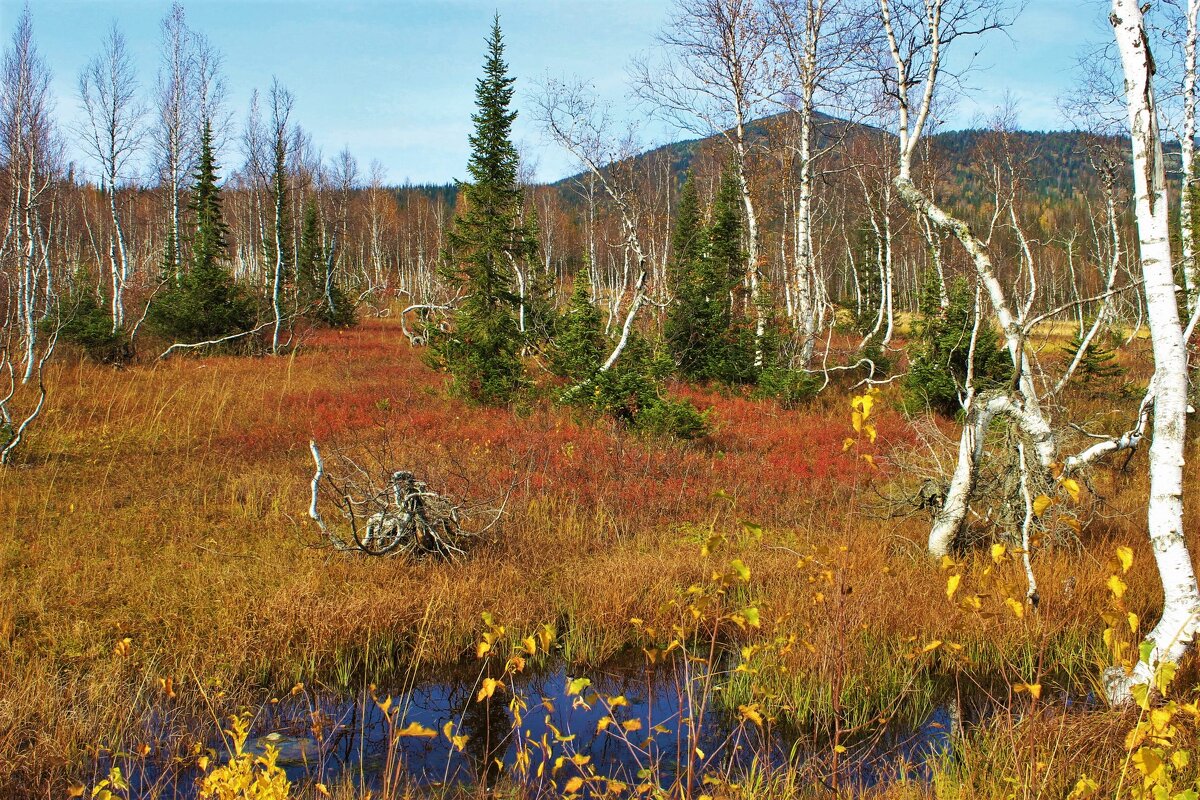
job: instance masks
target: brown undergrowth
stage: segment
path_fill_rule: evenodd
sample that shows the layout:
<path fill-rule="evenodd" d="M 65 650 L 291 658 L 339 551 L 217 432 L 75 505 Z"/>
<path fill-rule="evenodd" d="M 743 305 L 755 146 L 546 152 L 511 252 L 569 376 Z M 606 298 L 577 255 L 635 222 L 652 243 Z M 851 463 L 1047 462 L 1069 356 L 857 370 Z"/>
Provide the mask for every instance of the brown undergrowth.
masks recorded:
<path fill-rule="evenodd" d="M 645 439 L 535 400 L 514 411 L 472 408 L 446 396 L 444 379 L 427 368 L 390 321 L 372 321 L 355 330 L 323 332 L 290 357 L 182 359 L 122 370 L 65 360 L 53 368 L 51 402 L 22 462 L 0 474 L 0 792 L 52 797 L 74 782 L 92 783 L 103 751 L 147 746 L 185 758 L 213 721 L 299 680 L 338 689 L 366 680 L 382 684 L 413 666 L 455 663 L 472 652 L 484 610 L 518 630 L 553 621 L 562 658 L 595 664 L 641 643 L 631 618 L 665 626 L 671 601 L 710 572 L 699 546 L 719 532 L 753 577 L 738 591 L 762 610 L 763 624 L 746 641 L 794 638 L 799 644 L 776 659 L 778 711 L 805 719 L 800 698 L 838 681 L 840 701 L 808 711 L 820 723 L 886 713 L 895 699 L 869 690 L 901 675 L 1013 685 L 1052 676 L 1097 674 L 1109 554 L 1122 544 L 1136 553 L 1127 604 L 1147 620 L 1156 615 L 1157 581 L 1144 535 L 1145 455 L 1094 473 L 1087 499 L 1099 511 L 1074 545 L 1040 551 L 1034 563 L 1042 582 L 1038 614 L 972 614 L 946 601 L 946 571 L 920 554 L 928 518 L 889 519 L 879 515 L 874 491 L 894 478 L 889 453 L 915 444 L 913 435 L 884 392 L 873 467 L 842 444 L 849 433 L 848 396 L 831 390 L 795 412 L 733 392 L 677 387 L 691 400 L 714 411 L 709 439 L 693 445 Z M 460 564 L 364 558 L 330 552 L 305 516 L 312 465 L 306 443 L 313 436 L 328 448 L 375 453 L 385 467 L 412 470 L 436 488 L 476 499 L 511 492 L 506 519 Z M 1121 722 L 1104 713 L 1068 725 L 1051 709 L 1009 717 L 1010 741 L 1062 741 L 1064 776 L 1080 762 L 1112 760 L 1106 732 Z M 1021 575 L 1015 562 L 997 565 L 983 552 L 965 557 L 958 567 L 970 582 L 988 570 L 1019 598 Z M 971 785 L 969 757 L 929 786 L 891 786 L 899 796 Z M 1076 419 L 1102 418 L 1115 401 L 1091 389 L 1070 399 Z M 978 741 L 1006 753 L 1002 718 Z"/>

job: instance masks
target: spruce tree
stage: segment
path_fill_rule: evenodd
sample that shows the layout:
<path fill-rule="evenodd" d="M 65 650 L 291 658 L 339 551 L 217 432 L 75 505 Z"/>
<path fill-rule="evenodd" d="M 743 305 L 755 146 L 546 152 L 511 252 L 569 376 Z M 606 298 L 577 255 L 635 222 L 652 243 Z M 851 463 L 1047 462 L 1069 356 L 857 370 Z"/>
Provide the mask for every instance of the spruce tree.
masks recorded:
<path fill-rule="evenodd" d="M 667 311 L 664 327 L 664 334 L 669 351 L 685 377 L 699 377 L 705 371 L 704 344 L 705 333 L 702 321 L 703 290 L 700 286 L 699 275 L 706 257 L 702 216 L 694 176 L 689 172 L 684 181 L 677 206 L 675 227 L 672 234 L 672 256 L 666 273 L 673 300 Z"/>
<path fill-rule="evenodd" d="M 297 304 L 300 311 L 333 327 L 349 326 L 354 323 L 353 309 L 328 270 L 329 255 L 322 243 L 322 234 L 319 209 L 315 197 L 310 196 L 305 203 L 296 265 Z"/>
<path fill-rule="evenodd" d="M 304 204 L 300 238 L 297 254 L 296 272 L 297 304 L 300 309 L 315 309 L 323 299 L 324 291 L 324 281 L 321 274 L 324 258 L 324 249 L 321 244 L 320 220 L 317 205 L 314 198 L 310 196 Z"/>
<path fill-rule="evenodd" d="M 254 304 L 237 285 L 222 263 L 227 253 L 227 227 L 223 219 L 210 121 L 204 120 L 201 133 L 201 150 L 189 206 L 193 227 L 190 245 L 191 257 L 189 268 L 181 276 L 170 278 L 168 292 L 150 308 L 150 323 L 164 336 L 180 341 L 201 341 L 248 330 L 253 326 Z"/>
<path fill-rule="evenodd" d="M 674 296 L 664 327 L 668 349 L 684 377 L 740 382 L 753 377 L 753 342 L 747 351 L 743 346 L 744 332 L 735 326 L 731 305 L 731 292 L 739 285 L 744 261 L 741 243 L 742 224 L 738 186 L 728 173 L 723 179 L 711 211 L 711 225 L 703 225 L 694 179 L 689 174 L 681 191 L 672 243 L 673 252 L 668 274 Z"/>
<path fill-rule="evenodd" d="M 1076 372 L 1086 383 L 1095 379 L 1115 377 L 1124 374 L 1125 370 L 1117 360 L 1117 354 L 1102 343 L 1098 334 L 1089 342 L 1080 359 Z M 1074 358 L 1083 344 L 1083 339 L 1077 331 L 1070 341 L 1063 349 L 1068 362 Z"/>
<path fill-rule="evenodd" d="M 516 112 L 510 110 L 514 80 L 508 76 L 498 15 L 493 24 L 483 76 L 477 83 L 473 133 L 469 138 L 472 151 L 468 165 L 469 181 L 460 183 L 463 205 L 450 230 L 446 280 L 467 295 L 455 314 L 455 329 L 442 338 L 437 352 L 453 376 L 456 391 L 476 401 L 493 406 L 510 402 L 522 384 L 521 337 L 515 314 L 521 300 L 513 293 L 511 261 L 527 258 L 531 251 L 531 240 L 520 216 L 522 192 L 517 183 L 518 154 L 510 138 Z"/>
<path fill-rule="evenodd" d="M 271 302 L 275 320 L 275 327 L 272 338 L 272 351 L 276 352 L 279 346 L 280 330 L 283 323 L 283 300 L 294 269 L 289 208 L 287 170 L 288 143 L 286 139 L 286 125 L 277 125 L 273 149 L 273 170 L 268 193 L 272 204 L 273 214 L 271 234 L 264 237 L 266 263 L 272 272 Z"/>
<path fill-rule="evenodd" d="M 84 268 L 80 266 L 69 283 L 67 293 L 56 306 L 55 312 L 43 321 L 48 333 L 58 332 L 59 339 L 77 346 L 90 358 L 101 363 L 118 363 L 126 360 L 133 354 L 128 334 L 123 329 L 113 332 L 108 298 Z"/>
<path fill-rule="evenodd" d="M 535 346 L 552 341 L 555 337 L 559 320 L 554 305 L 554 274 L 538 258 L 541 246 L 540 218 L 535 205 L 531 205 L 527 215 L 527 229 L 526 233 L 529 244 L 525 305 L 526 309 L 526 341 Z"/>
<path fill-rule="evenodd" d="M 972 334 L 975 323 L 975 295 L 969 284 L 960 277 L 948 286 L 949 305 L 942 309 L 935 276 L 930 277 L 920 299 L 920 317 L 914 321 L 910 349 L 910 367 L 903 383 L 907 406 L 916 409 L 927 407 L 950 417 L 961 410 L 960 398 L 967 376 Z M 993 388 L 1008 382 L 1012 373 L 1011 360 L 1001 341 L 999 332 L 985 321 L 979 328 L 974 344 L 973 379 L 977 390 Z"/>
<path fill-rule="evenodd" d="M 589 270 L 586 263 L 577 274 L 568 309 L 562 320 L 551 350 L 550 365 L 552 371 L 558 376 L 568 378 L 577 383 L 591 378 L 602 364 L 604 339 L 600 312 L 591 301 L 592 290 L 589 278 Z"/>
<path fill-rule="evenodd" d="M 710 311 L 712 328 L 721 334 L 711 347 L 711 377 L 730 383 L 742 383 L 755 381 L 755 344 L 754 322 L 745 311 L 737 313 L 736 297 L 740 292 L 746 255 L 742 245 L 745 227 L 740 189 L 734 169 L 725 169 L 717 195 L 714 199 L 708 233 L 709 263 L 703 277 L 713 298 Z M 764 318 L 770 319 L 773 315 L 769 292 L 763 291 L 762 296 Z"/>

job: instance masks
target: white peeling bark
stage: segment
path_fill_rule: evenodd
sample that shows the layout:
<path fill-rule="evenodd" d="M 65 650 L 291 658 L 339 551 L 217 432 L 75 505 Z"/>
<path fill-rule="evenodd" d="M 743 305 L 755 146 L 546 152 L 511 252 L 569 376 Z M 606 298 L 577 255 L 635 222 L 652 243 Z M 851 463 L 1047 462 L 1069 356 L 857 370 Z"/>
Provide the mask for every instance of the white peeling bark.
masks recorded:
<path fill-rule="evenodd" d="M 645 291 L 647 276 L 646 270 L 642 269 L 634 289 L 634 295 L 623 325 L 621 335 L 615 347 L 598 371 L 605 372 L 611 369 L 622 353 L 628 341 L 637 314 L 645 298 Z"/>
<path fill-rule="evenodd" d="M 1163 587 L 1163 614 L 1145 641 L 1152 646 L 1149 664 L 1140 664 L 1131 677 L 1108 682 L 1111 702 L 1128 701 L 1131 683 L 1145 682 L 1158 662 L 1178 660 L 1190 645 L 1200 619 L 1200 593 L 1184 536 L 1182 496 L 1187 399 L 1187 365 L 1185 344 L 1176 296 L 1169 240 L 1169 218 L 1164 165 L 1152 81 L 1154 69 L 1146 34 L 1143 13 L 1136 0 L 1113 0 L 1111 18 L 1124 72 L 1134 167 L 1135 206 L 1148 319 L 1155 363 L 1153 438 L 1150 450 L 1150 494 L 1147 513 L 1150 540 Z"/>
<path fill-rule="evenodd" d="M 1196 66 L 1197 20 L 1200 4 L 1197 0 L 1188 0 L 1186 8 L 1186 29 L 1184 41 L 1183 110 L 1181 141 L 1181 158 L 1182 184 L 1180 194 L 1181 264 L 1188 300 L 1189 312 L 1200 306 L 1200 275 L 1194 250 L 1194 231 L 1192 221 L 1193 210 L 1191 192 L 1196 184 L 1195 149 L 1196 125 Z"/>

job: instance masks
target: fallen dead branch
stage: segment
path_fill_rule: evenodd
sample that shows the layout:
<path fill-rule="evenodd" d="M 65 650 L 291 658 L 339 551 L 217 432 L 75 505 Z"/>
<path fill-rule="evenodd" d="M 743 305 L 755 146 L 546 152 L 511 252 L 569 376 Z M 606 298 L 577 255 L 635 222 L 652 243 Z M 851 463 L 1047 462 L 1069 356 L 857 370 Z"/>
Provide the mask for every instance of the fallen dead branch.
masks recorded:
<path fill-rule="evenodd" d="M 310 449 L 317 467 L 311 482 L 309 514 L 335 550 L 360 552 L 371 556 L 404 555 L 415 557 L 431 557 L 452 561 L 464 556 L 469 546 L 496 525 L 506 509 L 508 498 L 507 493 L 498 506 L 482 508 L 464 505 L 430 489 L 410 471 L 394 470 L 383 480 L 373 480 L 364 468 L 342 456 L 352 477 L 338 479 L 329 474 L 316 442 L 310 440 Z M 326 522 L 320 510 L 320 490 L 323 485 L 328 488 L 332 502 L 349 530 L 340 532 Z M 464 520 L 480 516 L 491 518 L 475 531 L 464 526 Z"/>

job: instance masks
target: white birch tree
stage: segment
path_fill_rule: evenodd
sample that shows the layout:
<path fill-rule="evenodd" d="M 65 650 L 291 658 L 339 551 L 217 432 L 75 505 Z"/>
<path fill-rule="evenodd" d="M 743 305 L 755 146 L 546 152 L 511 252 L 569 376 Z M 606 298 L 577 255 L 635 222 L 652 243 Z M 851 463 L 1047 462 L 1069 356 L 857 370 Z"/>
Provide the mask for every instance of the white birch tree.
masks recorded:
<path fill-rule="evenodd" d="M 124 291 L 132 271 L 117 193 L 132 178 L 133 157 L 142 145 L 144 107 L 139 98 L 137 76 L 123 35 L 114 22 L 103 42 L 101 52 L 90 60 L 79 76 L 78 92 L 84 115 L 80 131 L 83 147 L 93 161 L 102 188 L 107 194 L 111 226 L 109 249 L 112 325 L 114 334 L 125 327 Z"/>
<path fill-rule="evenodd" d="M 1179 311 L 1171 256 L 1169 210 L 1164 161 L 1153 81 L 1155 69 L 1142 9 L 1136 0 L 1113 0 L 1110 18 L 1122 64 L 1134 169 L 1134 197 L 1140 256 L 1155 369 L 1151 385 L 1153 408 L 1152 443 L 1150 449 L 1150 494 L 1147 507 L 1147 522 L 1154 556 L 1163 587 L 1163 613 L 1145 640 L 1151 647 L 1149 659 L 1139 663 L 1131 675 L 1109 673 L 1107 685 L 1112 702 L 1127 701 L 1131 684 L 1149 682 L 1157 665 L 1164 661 L 1177 662 L 1191 644 L 1200 620 L 1200 593 L 1183 529 L 1183 476 L 1187 405 L 1187 356 L 1184 329 Z"/>
<path fill-rule="evenodd" d="M 672 18 L 658 37 L 662 58 L 657 64 L 640 63 L 634 66 L 635 85 L 642 97 L 679 127 L 706 136 L 717 135 L 729 148 L 742 200 L 746 235 L 745 281 L 755 316 L 755 367 L 763 367 L 766 318 L 762 293 L 762 234 L 751 181 L 751 157 L 754 144 L 749 125 L 762 115 L 773 90 L 770 79 L 774 67 L 768 16 L 760 0 L 678 0 Z"/>

